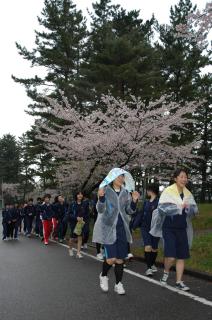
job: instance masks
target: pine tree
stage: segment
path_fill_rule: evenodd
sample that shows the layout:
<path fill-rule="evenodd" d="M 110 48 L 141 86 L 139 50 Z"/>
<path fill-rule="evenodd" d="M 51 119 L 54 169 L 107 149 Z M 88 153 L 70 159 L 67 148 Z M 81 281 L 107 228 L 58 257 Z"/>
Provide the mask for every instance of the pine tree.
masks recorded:
<path fill-rule="evenodd" d="M 36 74 L 33 78 L 23 79 L 13 76 L 15 81 L 25 86 L 28 95 L 35 103 L 30 105 L 30 114 L 36 114 L 34 108 L 39 106 L 40 100 L 39 95 L 44 93 L 56 96 L 59 90 L 63 91 L 70 102 L 75 103 L 79 107 L 82 99 L 80 89 L 78 85 L 81 75 L 81 64 L 85 56 L 85 41 L 87 33 L 86 27 L 86 23 L 81 11 L 77 10 L 75 4 L 70 0 L 45 0 L 43 9 L 40 17 L 38 17 L 38 21 L 41 27 L 42 31 L 36 31 L 35 48 L 31 52 L 17 42 L 16 45 L 20 55 L 31 63 L 32 68 L 36 71 L 36 67 L 43 67 L 46 74 L 42 77 Z M 73 97 L 76 96 L 77 100 Z"/>
<path fill-rule="evenodd" d="M 211 74 L 206 74 L 208 75 L 203 76 L 199 82 L 198 93 L 199 98 L 205 101 L 201 107 L 197 111 L 195 115 L 196 123 L 196 132 L 200 135 L 200 139 L 201 143 L 199 148 L 196 150 L 197 154 L 201 157 L 196 165 L 200 174 L 201 178 L 201 184 L 200 201 L 203 202 L 212 200 L 212 89 L 211 91 L 212 85 L 212 79 Z"/>
<path fill-rule="evenodd" d="M 144 23 L 139 17 L 139 11 L 132 11 L 128 12 L 119 6 L 111 5 L 111 0 L 101 0 L 93 4 L 94 13 L 91 16 L 92 20 L 89 41 L 90 54 L 88 60 L 86 78 L 89 84 L 89 89 L 94 103 L 97 102 L 99 104 L 101 94 L 107 94 L 109 90 L 115 96 L 126 98 L 131 93 L 135 95 L 139 95 L 144 99 L 149 100 L 158 97 L 161 85 L 160 70 L 158 64 L 158 59 L 156 50 L 151 46 L 151 37 L 153 29 L 154 18 Z"/>
<path fill-rule="evenodd" d="M 6 183 L 18 183 L 19 179 L 20 169 L 20 151 L 18 143 L 15 137 L 10 134 L 6 134 L 1 138 L 0 139 L 0 151 L 1 149 L 0 156 L 0 181 Z"/>

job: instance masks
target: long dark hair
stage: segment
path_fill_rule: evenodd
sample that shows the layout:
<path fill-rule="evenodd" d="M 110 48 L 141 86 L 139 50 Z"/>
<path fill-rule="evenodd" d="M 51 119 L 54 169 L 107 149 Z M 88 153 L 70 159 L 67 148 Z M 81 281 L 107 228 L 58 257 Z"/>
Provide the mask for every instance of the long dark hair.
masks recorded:
<path fill-rule="evenodd" d="M 80 190 L 78 190 L 74 192 L 73 195 L 74 201 L 77 201 L 77 196 L 81 193 L 83 196 L 83 200 L 85 196 L 85 195 L 84 191 Z"/>

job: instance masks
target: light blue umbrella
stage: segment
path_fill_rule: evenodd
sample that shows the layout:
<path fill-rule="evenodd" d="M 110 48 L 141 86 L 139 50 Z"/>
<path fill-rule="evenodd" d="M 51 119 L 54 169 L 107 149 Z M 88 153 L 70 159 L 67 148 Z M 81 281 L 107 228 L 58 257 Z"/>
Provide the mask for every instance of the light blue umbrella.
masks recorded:
<path fill-rule="evenodd" d="M 131 174 L 123 169 L 119 168 L 113 168 L 106 177 L 101 183 L 99 187 L 99 189 L 103 188 L 115 180 L 118 176 L 123 175 L 125 176 L 125 189 L 131 192 L 135 191 L 135 182 Z"/>

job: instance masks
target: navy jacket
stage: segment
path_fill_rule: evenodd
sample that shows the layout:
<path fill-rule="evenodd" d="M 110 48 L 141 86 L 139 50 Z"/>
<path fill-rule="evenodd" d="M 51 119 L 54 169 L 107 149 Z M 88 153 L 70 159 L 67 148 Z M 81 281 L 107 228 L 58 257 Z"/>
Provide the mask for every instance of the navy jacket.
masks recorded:
<path fill-rule="evenodd" d="M 149 200 L 145 200 L 143 207 L 142 218 L 142 222 L 141 227 L 147 229 L 149 231 L 151 227 L 152 215 L 153 212 L 158 206 L 159 199 L 157 198 L 155 198 L 154 201 L 150 202 Z"/>
<path fill-rule="evenodd" d="M 75 201 L 71 203 L 67 212 L 66 217 L 66 221 L 69 221 L 71 225 L 75 224 L 77 221 L 77 217 L 82 217 L 84 221 L 88 223 L 89 219 L 89 201 L 87 200 L 83 200 L 81 204 L 79 204 Z"/>
<path fill-rule="evenodd" d="M 40 219 L 41 211 L 42 203 L 38 203 L 35 205 L 36 215 L 36 220 L 39 220 Z"/>
<path fill-rule="evenodd" d="M 9 208 L 7 209 L 3 209 L 2 212 L 2 223 L 7 223 L 12 220 L 9 219 L 11 219 L 10 214 L 10 209 Z"/>
<path fill-rule="evenodd" d="M 11 209 L 10 210 L 10 217 L 12 221 L 14 220 L 18 221 L 20 218 L 20 210 L 17 208 L 13 208 Z"/>
<path fill-rule="evenodd" d="M 44 203 L 45 204 L 41 205 L 41 219 L 44 220 L 51 220 L 54 216 L 53 205 L 51 204 L 48 205 Z"/>
<path fill-rule="evenodd" d="M 33 205 L 27 205 L 24 209 L 24 214 L 25 216 L 29 216 L 33 217 L 36 216 L 36 207 Z"/>
<path fill-rule="evenodd" d="M 54 216 L 55 218 L 60 221 L 64 221 L 63 220 L 66 215 L 68 211 L 68 203 L 66 202 L 65 201 L 62 205 L 60 202 L 53 204 Z"/>

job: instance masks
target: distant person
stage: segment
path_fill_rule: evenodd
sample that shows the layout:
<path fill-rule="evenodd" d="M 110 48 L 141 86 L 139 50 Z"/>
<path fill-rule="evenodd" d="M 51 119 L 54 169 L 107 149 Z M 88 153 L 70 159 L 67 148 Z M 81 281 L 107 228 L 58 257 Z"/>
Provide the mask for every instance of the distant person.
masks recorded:
<path fill-rule="evenodd" d="M 24 213 L 26 225 L 26 235 L 27 237 L 31 237 L 32 231 L 33 221 L 36 215 L 36 209 L 33 203 L 33 199 L 31 198 L 30 198 L 27 205 L 24 209 Z"/>
<path fill-rule="evenodd" d="M 44 240 L 44 244 L 47 245 L 49 244 L 49 240 L 52 230 L 52 219 L 54 215 L 52 204 L 50 204 L 50 195 L 48 194 L 47 193 L 44 197 L 44 202 L 41 207 L 41 218 L 43 226 L 43 232 Z"/>
<path fill-rule="evenodd" d="M 69 255 L 72 256 L 74 255 L 73 250 L 73 242 L 77 242 L 77 252 L 76 257 L 81 259 L 83 257 L 81 253 L 82 240 L 84 228 L 89 218 L 89 202 L 86 200 L 84 200 L 84 195 L 83 191 L 77 191 L 74 196 L 74 201 L 70 204 L 69 209 L 66 215 L 66 220 L 69 224 L 70 226 L 70 230 L 69 251 Z"/>

